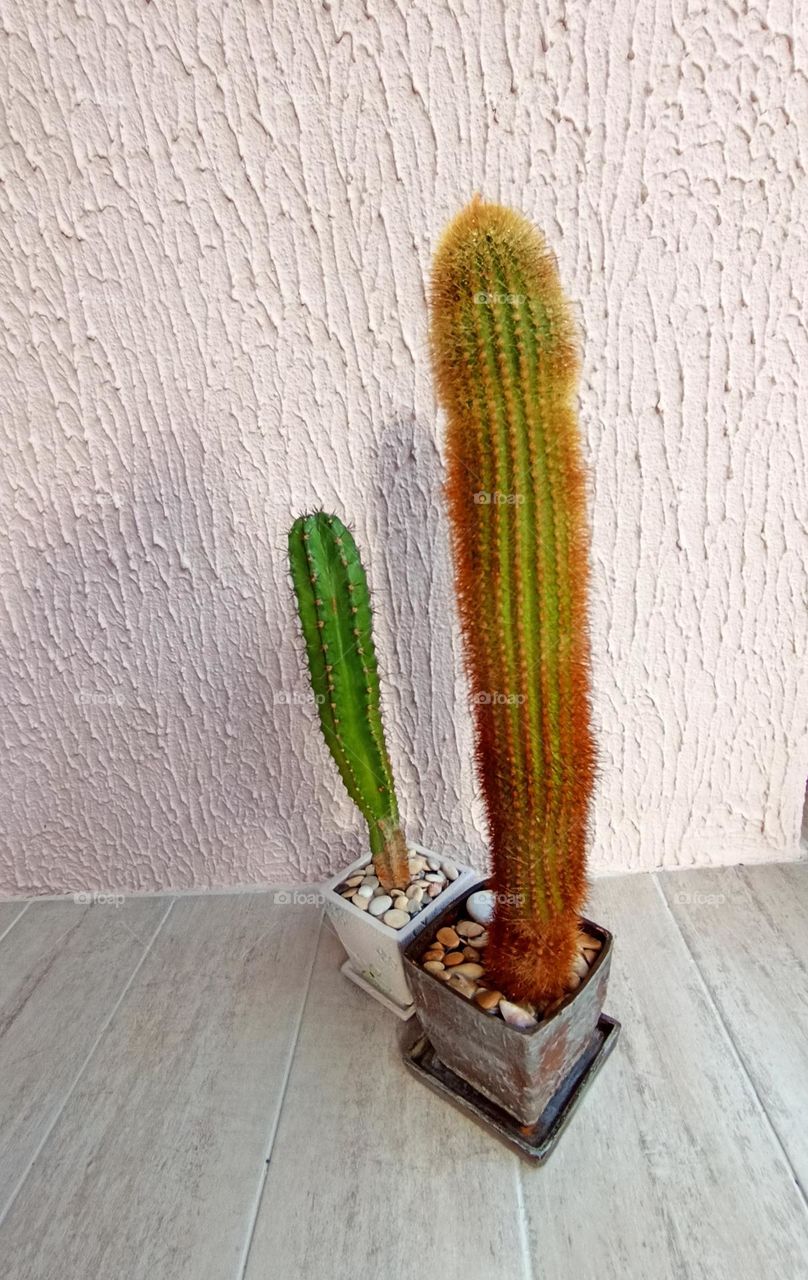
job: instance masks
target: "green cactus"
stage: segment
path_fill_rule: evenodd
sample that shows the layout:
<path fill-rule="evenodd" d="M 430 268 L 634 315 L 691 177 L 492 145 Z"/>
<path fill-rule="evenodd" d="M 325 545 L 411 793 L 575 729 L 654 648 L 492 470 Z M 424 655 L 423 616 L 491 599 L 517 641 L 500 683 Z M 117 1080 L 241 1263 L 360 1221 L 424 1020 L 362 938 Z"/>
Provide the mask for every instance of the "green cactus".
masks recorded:
<path fill-rule="evenodd" d="M 365 572 L 352 534 L 336 516 L 319 512 L 297 518 L 289 533 L 289 559 L 307 655 L 311 683 L 319 713 L 322 732 L 348 792 L 367 822 L 374 867 L 384 888 L 405 887 L 409 881 L 407 850 L 400 824 L 394 781 L 382 724 L 378 673 L 372 630 L 372 611 Z"/>
<path fill-rule="evenodd" d="M 431 338 L 438 393 L 447 414 L 448 493 L 460 611 L 476 724 L 477 756 L 488 819 L 497 905 L 486 960 L 491 977 L 511 996 L 544 1004 L 564 993 L 575 957 L 585 888 L 586 826 L 595 769 L 589 710 L 589 673 L 586 608 L 588 543 L 583 470 L 573 398 L 577 368 L 573 326 L 552 256 L 531 224 L 513 211 L 475 199 L 448 227 L 435 256 L 431 305 Z"/>

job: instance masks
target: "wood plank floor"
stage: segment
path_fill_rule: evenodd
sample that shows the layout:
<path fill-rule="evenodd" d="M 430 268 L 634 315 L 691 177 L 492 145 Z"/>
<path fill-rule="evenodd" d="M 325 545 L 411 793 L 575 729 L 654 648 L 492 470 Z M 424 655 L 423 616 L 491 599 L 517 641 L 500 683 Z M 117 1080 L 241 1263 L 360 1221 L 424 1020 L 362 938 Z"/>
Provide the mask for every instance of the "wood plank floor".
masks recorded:
<path fill-rule="evenodd" d="M 0 1151 L 0 1213 L 9 1205 L 67 1098 L 79 1074 L 170 906 L 165 900 L 133 900 L 125 910 L 110 908 L 94 910 L 63 900 L 31 905 L 0 943 L 0 1130 L 3 1139 Z"/>
<path fill-rule="evenodd" d="M 804 1192 L 808 1192 L 808 934 L 808 867 L 796 864 L 691 872 L 668 877 L 663 886 L 667 901 L 748 1074 Z M 802 1101 L 801 1120 L 795 1123 L 795 1098 Z"/>
<path fill-rule="evenodd" d="M 808 864 L 622 877 L 595 882 L 590 912 L 616 932 L 616 950 L 607 1009 L 624 1023 L 620 1042 L 546 1168 L 531 1168 L 408 1076 L 398 1056 L 399 1023 L 340 977 L 340 948 L 317 908 L 276 901 L 272 892 L 126 900 L 121 907 L 56 902 L 0 903 L 0 1273 L 11 1280 L 404 1280 L 431 1275 L 447 1280 L 718 1280 L 775 1275 L 781 1280 L 808 1277 L 808 1126 Z"/>

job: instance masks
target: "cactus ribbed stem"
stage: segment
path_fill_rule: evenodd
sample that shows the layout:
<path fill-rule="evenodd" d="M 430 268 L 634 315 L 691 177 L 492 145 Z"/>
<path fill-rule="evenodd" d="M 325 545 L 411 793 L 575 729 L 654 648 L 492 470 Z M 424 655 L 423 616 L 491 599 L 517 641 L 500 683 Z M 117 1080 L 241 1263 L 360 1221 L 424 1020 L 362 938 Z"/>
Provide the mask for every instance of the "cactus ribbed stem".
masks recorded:
<path fill-rule="evenodd" d="M 475 199 L 449 226 L 435 256 L 431 303 L 431 342 L 439 397 L 447 413 L 448 492 L 460 613 L 476 723 L 477 756 L 488 819 L 497 905 L 486 961 L 490 976 L 512 997 L 544 1003 L 563 994 L 574 960 L 585 888 L 586 830 L 595 768 L 589 709 L 589 664 L 586 609 L 588 539 L 582 461 L 573 401 L 577 365 L 573 328 L 552 257 L 532 225 L 513 211 Z"/>
<path fill-rule="evenodd" d="M 393 776 L 382 725 L 378 671 L 372 631 L 372 613 L 366 576 L 353 536 L 337 517 L 320 512 L 298 518 L 289 533 L 289 559 L 308 660 L 310 678 L 318 709 L 323 735 L 349 794 L 366 819 L 374 867 L 384 888 L 405 887 L 409 881 L 406 844 L 401 829 Z"/>

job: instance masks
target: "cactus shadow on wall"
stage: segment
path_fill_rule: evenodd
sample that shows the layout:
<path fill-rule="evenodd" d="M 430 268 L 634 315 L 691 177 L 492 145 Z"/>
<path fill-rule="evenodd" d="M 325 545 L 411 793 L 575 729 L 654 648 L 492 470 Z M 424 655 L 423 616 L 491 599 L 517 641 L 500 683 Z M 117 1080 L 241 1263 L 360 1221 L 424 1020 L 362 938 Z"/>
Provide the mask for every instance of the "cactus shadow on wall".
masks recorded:
<path fill-rule="evenodd" d="M 405 830 L 409 838 L 484 865 L 481 809 L 467 803 L 476 788 L 472 768 L 472 725 L 466 700 L 456 623 L 448 529 L 443 498 L 443 464 L 432 432 L 414 418 L 401 418 L 386 426 L 379 444 L 373 500 L 374 553 L 372 583 L 381 667 L 386 728 L 393 746 Z"/>

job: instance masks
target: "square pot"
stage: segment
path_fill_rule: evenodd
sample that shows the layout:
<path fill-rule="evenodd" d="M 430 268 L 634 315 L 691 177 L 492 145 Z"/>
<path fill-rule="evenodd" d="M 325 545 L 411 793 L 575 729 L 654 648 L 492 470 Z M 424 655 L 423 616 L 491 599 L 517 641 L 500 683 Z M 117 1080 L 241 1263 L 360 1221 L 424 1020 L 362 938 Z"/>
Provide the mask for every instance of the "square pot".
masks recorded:
<path fill-rule="evenodd" d="M 529 1030 L 512 1027 L 500 1017 L 485 1013 L 474 1003 L 421 968 L 420 959 L 442 926 L 454 922 L 460 913 L 458 897 L 490 886 L 482 879 L 445 904 L 407 948 L 404 962 L 419 1021 L 439 1059 L 453 1072 L 524 1125 L 534 1125 L 596 1035 L 607 989 L 613 941 L 610 931 L 583 918 L 584 930 L 602 941 L 602 949 L 578 990 L 569 994 L 551 1015 Z"/>
<path fill-rule="evenodd" d="M 394 930 L 366 912 L 361 911 L 339 895 L 337 889 L 351 874 L 367 867 L 371 858 L 366 853 L 324 886 L 323 893 L 326 913 L 347 953 L 354 971 L 403 1010 L 412 1006 L 412 998 L 403 963 L 403 952 L 444 908 L 468 893 L 479 878 L 479 872 L 450 859 L 459 870 L 458 878 L 449 884 L 435 900 L 425 907 L 402 930 Z M 440 855 L 408 841 L 408 850 L 424 857 L 444 861 Z"/>

